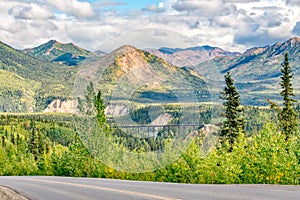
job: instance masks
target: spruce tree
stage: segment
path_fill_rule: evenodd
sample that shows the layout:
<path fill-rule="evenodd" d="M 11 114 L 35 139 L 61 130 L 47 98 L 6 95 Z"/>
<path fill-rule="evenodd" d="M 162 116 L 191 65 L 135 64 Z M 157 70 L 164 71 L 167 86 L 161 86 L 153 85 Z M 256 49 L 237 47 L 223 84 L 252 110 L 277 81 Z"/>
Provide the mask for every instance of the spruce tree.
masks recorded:
<path fill-rule="evenodd" d="M 103 126 L 106 122 L 105 110 L 105 106 L 103 102 L 101 91 L 99 91 L 97 95 L 96 97 L 95 95 L 94 105 L 96 113 L 97 120 L 100 126 L 100 127 L 104 127 Z"/>
<path fill-rule="evenodd" d="M 229 72 L 223 77 L 225 78 L 226 86 L 223 92 L 221 92 L 221 99 L 225 100 L 226 101 L 222 104 L 225 106 L 225 113 L 222 114 L 225 118 L 221 132 L 221 136 L 223 137 L 223 141 L 227 140 L 229 143 L 231 147 L 237 139 L 238 136 L 240 132 L 244 132 L 244 128 L 245 124 L 244 119 L 242 116 L 243 112 L 243 110 L 240 103 L 240 96 L 234 84 L 234 80 L 232 78 L 230 73 Z"/>
<path fill-rule="evenodd" d="M 287 139 L 298 130 L 298 116 L 296 111 L 294 107 L 294 102 L 298 102 L 296 100 L 291 97 L 295 96 L 291 81 L 293 80 L 294 76 L 291 67 L 289 63 L 289 57 L 287 53 L 285 55 L 284 62 L 282 63 L 281 74 L 281 81 L 280 85 L 283 89 L 280 93 L 280 94 L 283 98 L 283 107 L 279 113 L 278 115 L 281 129 L 286 136 L 286 140 Z"/>
<path fill-rule="evenodd" d="M 95 95 L 94 87 L 92 82 L 90 82 L 90 83 L 87 87 L 85 93 L 86 109 L 86 113 L 87 115 L 91 115 L 93 113 L 93 109 L 95 96 L 96 94 Z"/>
<path fill-rule="evenodd" d="M 77 108 L 81 114 L 82 112 L 83 114 L 84 110 L 83 102 L 80 97 L 77 98 L 78 103 Z"/>
<path fill-rule="evenodd" d="M 31 133 L 30 132 L 30 137 L 28 145 L 28 149 L 31 154 L 33 155 L 35 160 L 38 160 L 39 152 L 39 147 L 38 132 L 37 134 L 36 129 L 37 128 L 33 127 Z"/>
<path fill-rule="evenodd" d="M 2 136 L 1 139 L 2 143 L 2 147 L 5 147 L 5 136 Z"/>

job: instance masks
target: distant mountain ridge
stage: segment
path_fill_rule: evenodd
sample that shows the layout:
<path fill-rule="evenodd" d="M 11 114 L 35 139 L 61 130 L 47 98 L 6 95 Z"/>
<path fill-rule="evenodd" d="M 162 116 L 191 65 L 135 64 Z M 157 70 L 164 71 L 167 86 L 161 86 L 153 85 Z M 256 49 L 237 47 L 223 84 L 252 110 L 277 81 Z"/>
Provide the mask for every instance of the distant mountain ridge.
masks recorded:
<path fill-rule="evenodd" d="M 205 61 L 210 60 L 216 57 L 228 57 L 226 56 L 232 57 L 240 55 L 240 53 L 236 52 L 229 52 L 217 47 L 213 47 L 206 45 L 207 46 L 202 46 L 186 48 L 185 49 L 179 48 L 171 48 L 163 47 L 156 50 L 149 50 L 147 51 L 161 58 L 174 65 L 179 67 L 188 66 L 195 66 Z"/>
<path fill-rule="evenodd" d="M 71 66 L 75 66 L 83 62 L 85 59 L 93 53 L 91 52 L 71 43 L 68 43 L 64 44 L 59 42 L 55 40 L 51 40 L 46 43 L 33 48 L 22 50 L 26 53 L 30 55 L 50 61 Z"/>

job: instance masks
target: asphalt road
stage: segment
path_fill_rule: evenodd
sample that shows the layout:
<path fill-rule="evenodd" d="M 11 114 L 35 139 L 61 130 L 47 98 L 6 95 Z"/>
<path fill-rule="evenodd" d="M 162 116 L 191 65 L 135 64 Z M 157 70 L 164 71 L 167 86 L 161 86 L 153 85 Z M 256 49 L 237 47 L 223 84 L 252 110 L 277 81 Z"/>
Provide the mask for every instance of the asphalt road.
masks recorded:
<path fill-rule="evenodd" d="M 262 199 L 270 200 L 281 199 L 293 200 L 300 199 L 300 186 L 285 186 L 263 185 L 206 185 L 184 184 L 161 183 L 147 182 L 130 181 L 103 179 L 79 178 L 55 177 L 0 177 L 0 185 L 6 186 L 11 188 L 26 196 L 28 198 L 34 200 L 142 200 L 198 200 L 219 200 L 233 199 L 240 200 L 245 199 L 249 200 L 253 199 L 257 200 Z"/>

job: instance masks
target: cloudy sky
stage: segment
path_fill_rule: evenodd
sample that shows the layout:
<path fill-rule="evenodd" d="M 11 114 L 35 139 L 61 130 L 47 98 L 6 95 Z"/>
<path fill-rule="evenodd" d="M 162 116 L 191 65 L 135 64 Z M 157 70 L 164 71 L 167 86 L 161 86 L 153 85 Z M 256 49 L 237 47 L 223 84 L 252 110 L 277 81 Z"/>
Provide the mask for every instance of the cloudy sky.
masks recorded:
<path fill-rule="evenodd" d="M 184 47 L 200 45 L 217 46 L 227 50 L 244 52 L 249 47 L 271 44 L 277 41 L 283 41 L 295 36 L 300 36 L 300 0 L 21 0 L 0 0 L 0 40 L 16 48 L 22 49 L 32 47 L 46 42 L 52 38 L 61 42 L 72 42 L 89 50 L 100 50 L 109 51 L 123 44 L 130 44 L 142 48 L 151 48 L 163 46 L 174 47 Z"/>

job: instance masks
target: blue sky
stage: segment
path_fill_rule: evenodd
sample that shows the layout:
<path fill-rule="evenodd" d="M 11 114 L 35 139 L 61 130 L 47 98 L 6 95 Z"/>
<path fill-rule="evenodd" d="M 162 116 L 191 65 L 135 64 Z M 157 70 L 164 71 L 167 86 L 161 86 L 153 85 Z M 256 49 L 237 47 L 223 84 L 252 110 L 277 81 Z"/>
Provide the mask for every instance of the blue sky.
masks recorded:
<path fill-rule="evenodd" d="M 155 4 L 159 5 L 157 4 L 161 1 L 157 0 L 121 0 L 118 2 L 123 2 L 127 5 L 123 7 L 127 7 L 135 9 L 141 9 L 149 5 Z M 122 7 L 121 5 L 120 8 Z"/>
<path fill-rule="evenodd" d="M 112 50 L 120 45 L 129 44 L 139 47 L 183 47 L 207 45 L 220 47 L 226 50 L 243 52 L 248 48 L 272 44 L 278 41 L 283 41 L 295 36 L 300 37 L 300 0 L 294 0 L 66 0 L 0 0 L 0 41 L 21 49 L 35 46 L 53 39 L 63 42 L 72 42 L 89 50 Z"/>
<path fill-rule="evenodd" d="M 105 3 L 110 4 L 108 3 L 115 4 L 121 4 L 119 5 L 108 6 L 105 8 L 110 9 L 116 9 L 120 11 L 126 11 L 136 9 L 142 9 L 148 6 L 153 5 L 158 5 L 163 0 L 114 0 L 110 1 L 104 0 L 80 0 L 83 2 L 100 3 L 106 4 Z"/>

